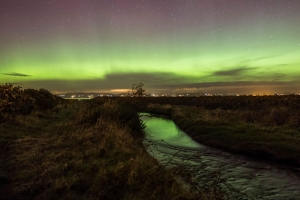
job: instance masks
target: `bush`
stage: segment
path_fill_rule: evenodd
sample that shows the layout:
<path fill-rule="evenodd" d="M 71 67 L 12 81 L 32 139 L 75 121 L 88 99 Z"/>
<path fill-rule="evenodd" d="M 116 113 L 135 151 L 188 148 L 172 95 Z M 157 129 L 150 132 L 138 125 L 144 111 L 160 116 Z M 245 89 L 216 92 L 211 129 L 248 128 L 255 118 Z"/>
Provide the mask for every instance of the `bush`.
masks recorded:
<path fill-rule="evenodd" d="M 64 101 L 63 99 L 56 96 L 52 94 L 47 90 L 43 89 L 36 90 L 32 89 L 27 89 L 23 90 L 20 86 L 16 86 L 16 87 L 11 84 L 6 84 L 1 86 L 0 87 L 0 122 L 3 121 L 12 120 L 18 115 L 26 115 L 30 114 L 34 110 L 47 110 L 53 108 Z"/>
<path fill-rule="evenodd" d="M 24 93 L 30 96 L 36 100 L 37 107 L 41 110 L 46 110 L 54 108 L 59 102 L 56 96 L 55 96 L 48 91 L 49 90 L 43 89 L 36 90 L 32 89 L 26 89 L 25 88 Z"/>
<path fill-rule="evenodd" d="M 21 114 L 24 115 L 30 114 L 31 111 L 36 108 L 36 103 L 35 99 L 24 93 L 24 90 L 21 89 L 21 87 L 14 87 L 14 86 L 10 84 L 7 84 L 0 86 L 0 112 L 3 116 L 6 114 L 13 116 Z"/>

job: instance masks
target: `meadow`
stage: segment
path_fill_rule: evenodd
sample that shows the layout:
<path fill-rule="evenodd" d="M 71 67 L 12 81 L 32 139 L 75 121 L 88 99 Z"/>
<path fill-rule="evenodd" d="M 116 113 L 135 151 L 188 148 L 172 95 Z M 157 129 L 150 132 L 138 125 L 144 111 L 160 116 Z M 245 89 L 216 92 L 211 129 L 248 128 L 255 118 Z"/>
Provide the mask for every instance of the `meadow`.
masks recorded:
<path fill-rule="evenodd" d="M 0 199 L 200 199 L 222 199 L 225 194 L 221 191 L 215 191 L 194 190 L 183 187 L 176 177 L 182 175 L 188 183 L 189 179 L 188 172 L 182 168 L 180 174 L 176 168 L 168 169 L 161 165 L 147 153 L 142 142 L 144 137 L 144 125 L 140 119 L 137 110 L 132 107 L 123 105 L 116 99 L 97 99 L 86 101 L 76 101 L 59 99 L 44 89 L 31 92 L 31 97 L 20 88 L 16 88 L 7 84 L 3 89 L 6 95 L 2 95 L 0 133 L 0 187 Z M 27 99 L 34 104 L 29 108 L 23 104 L 28 104 Z M 40 105 L 49 105 L 46 109 Z M 19 105 L 12 108 L 12 104 Z M 25 107 L 27 112 L 22 112 Z M 39 96 L 45 96 L 39 100 Z M 38 101 L 42 100 L 43 104 Z"/>
<path fill-rule="evenodd" d="M 181 166 L 166 169 L 147 153 L 143 144 L 145 124 L 140 120 L 138 112 L 148 112 L 167 116 L 196 141 L 225 150 L 287 164 L 300 165 L 299 154 L 300 131 L 299 126 L 300 120 L 298 111 L 300 100 L 299 96 L 245 97 L 215 97 L 169 98 L 132 97 L 118 98 L 97 98 L 85 101 L 65 100 L 53 95 L 45 89 L 35 90 L 29 89 L 25 90 L 11 85 L 5 85 L 1 88 L 0 121 L 0 199 L 200 199 L 226 199 L 226 192 L 218 186 L 226 180 L 220 180 L 215 177 L 215 186 L 209 189 L 194 187 L 196 183 L 190 178 L 189 170 Z"/>

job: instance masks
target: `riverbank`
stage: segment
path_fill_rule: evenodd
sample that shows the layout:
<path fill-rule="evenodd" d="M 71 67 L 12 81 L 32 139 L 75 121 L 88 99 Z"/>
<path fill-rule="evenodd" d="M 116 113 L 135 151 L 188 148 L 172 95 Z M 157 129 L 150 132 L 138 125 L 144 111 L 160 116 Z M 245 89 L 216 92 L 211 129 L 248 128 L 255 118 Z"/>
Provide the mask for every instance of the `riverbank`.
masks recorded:
<path fill-rule="evenodd" d="M 158 104 L 149 104 L 147 108 L 147 112 L 162 114 L 167 115 L 178 125 L 178 127 L 188 134 L 196 141 L 203 144 L 236 153 L 253 156 L 266 160 L 273 161 L 281 163 L 294 165 L 300 167 L 300 160 L 299 156 L 300 152 L 300 148 L 298 144 L 300 143 L 300 135 L 299 128 L 285 123 L 281 125 L 276 124 L 272 125 L 272 118 L 278 121 L 278 118 L 282 118 L 280 111 L 281 107 L 276 109 L 268 116 L 264 116 L 264 118 L 256 118 L 256 121 L 250 122 L 247 116 L 254 114 L 249 111 L 216 109 L 205 109 L 200 107 L 190 106 L 160 105 Z M 284 109 L 282 113 L 286 113 Z"/>
<path fill-rule="evenodd" d="M 196 142 L 184 132 L 179 129 L 173 121 L 159 116 L 156 117 L 149 114 L 144 113 L 142 118 L 146 125 L 146 140 L 157 145 L 149 147 L 148 152 L 164 165 L 182 165 L 190 169 L 199 188 L 218 188 L 227 193 L 227 199 L 262 199 L 266 200 L 283 199 L 298 199 L 300 192 L 299 183 L 300 185 L 300 174 L 284 167 L 275 165 L 271 163 L 262 161 L 246 156 L 230 153 L 200 144 Z M 225 180 L 221 182 L 216 186 L 213 177 L 219 177 L 219 180 Z"/>
<path fill-rule="evenodd" d="M 0 193 L 1 199 L 196 199 L 205 195 L 196 194 L 183 189 L 175 179 L 172 170 L 168 170 L 159 165 L 156 160 L 147 153 L 142 143 L 143 137 L 143 126 L 136 112 L 120 105 L 114 101 L 109 100 L 105 101 L 90 100 L 86 102 L 73 101 L 69 104 L 59 105 L 51 110 L 34 112 L 27 116 L 17 116 L 14 122 L 0 124 L 1 143 L 0 164 Z"/>

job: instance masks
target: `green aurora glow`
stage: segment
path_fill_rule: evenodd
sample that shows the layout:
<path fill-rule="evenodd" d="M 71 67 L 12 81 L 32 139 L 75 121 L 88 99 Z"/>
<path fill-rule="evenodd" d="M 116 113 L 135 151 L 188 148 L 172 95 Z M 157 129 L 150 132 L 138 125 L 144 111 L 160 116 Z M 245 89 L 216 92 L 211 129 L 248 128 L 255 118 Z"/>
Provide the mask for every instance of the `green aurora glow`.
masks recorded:
<path fill-rule="evenodd" d="M 14 29 L 1 30 L 1 38 L 0 57 L 1 83 L 20 83 L 27 87 L 44 87 L 43 82 L 64 81 L 64 85 L 60 87 L 51 87 L 51 84 L 45 84 L 50 90 L 63 92 L 76 90 L 76 81 L 86 88 L 79 86 L 77 90 L 98 91 L 130 88 L 132 83 L 141 81 L 150 87 L 150 92 L 156 92 L 160 89 L 167 89 L 171 86 L 170 92 L 186 88 L 195 88 L 194 83 L 224 83 L 225 88 L 227 82 L 248 83 L 246 87 L 256 82 L 273 83 L 288 83 L 294 85 L 299 83 L 300 67 L 300 26 L 299 13 L 296 17 L 294 12 L 281 18 L 273 19 L 278 13 L 271 13 L 267 10 L 263 16 L 259 17 L 247 16 L 242 20 L 229 23 L 225 21 L 212 21 L 208 24 L 198 25 L 199 21 L 185 25 L 175 23 L 174 21 L 165 20 L 159 29 L 155 24 L 152 32 L 146 25 L 128 25 L 139 30 L 126 29 L 126 24 L 110 25 L 117 22 L 104 22 L 95 28 L 92 22 L 85 24 L 86 28 L 81 33 L 75 32 L 75 25 L 67 28 L 56 28 L 53 34 L 48 33 L 46 28 L 42 29 L 42 36 L 22 27 L 13 35 L 8 34 Z M 149 75 L 161 74 L 160 82 L 144 79 L 140 74 Z M 109 75 L 117 75 L 124 80 L 124 84 L 112 84 L 113 80 L 108 80 Z M 88 86 L 89 81 L 98 81 L 106 86 L 96 87 L 96 85 Z M 16 76 L 11 73 L 25 74 L 29 76 Z M 140 14 L 142 19 L 146 18 L 149 14 Z M 2 17 L 1 28 L 6 23 Z M 161 77 L 165 74 L 169 75 L 165 79 Z M 56 22 L 45 26 L 52 27 Z M 300 5 L 296 2 L 291 0 L 292 4 Z M 191 19 L 198 17 L 195 13 Z M 188 23 L 185 19 L 180 23 Z"/>

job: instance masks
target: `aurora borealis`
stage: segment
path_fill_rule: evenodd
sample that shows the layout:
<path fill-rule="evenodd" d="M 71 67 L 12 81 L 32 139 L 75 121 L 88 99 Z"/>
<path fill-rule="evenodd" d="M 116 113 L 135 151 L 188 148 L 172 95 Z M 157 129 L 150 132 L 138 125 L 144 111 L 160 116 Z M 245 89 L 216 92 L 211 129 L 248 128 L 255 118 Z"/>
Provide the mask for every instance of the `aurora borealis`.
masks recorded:
<path fill-rule="evenodd" d="M 183 92 L 218 93 L 250 93 L 254 94 L 289 93 L 300 92 L 300 0 L 178 0 L 44 0 L 0 0 L 0 84 L 11 83 L 27 88 L 45 88 L 55 93 L 81 91 L 92 92 L 125 92 L 131 88 L 132 83 L 143 82 L 148 93 L 179 93 Z"/>

